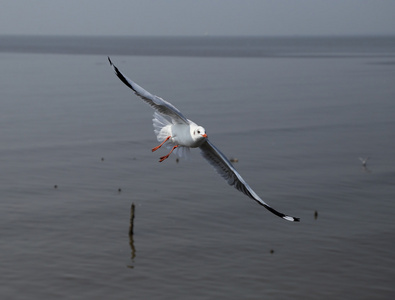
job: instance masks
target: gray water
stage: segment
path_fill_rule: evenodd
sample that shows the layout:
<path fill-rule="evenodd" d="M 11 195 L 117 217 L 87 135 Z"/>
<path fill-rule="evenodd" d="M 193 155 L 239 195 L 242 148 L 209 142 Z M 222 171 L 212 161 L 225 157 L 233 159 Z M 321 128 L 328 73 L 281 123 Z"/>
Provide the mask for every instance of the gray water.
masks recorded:
<path fill-rule="evenodd" d="M 0 252 L 0 295 L 2 299 L 266 299 L 392 299 L 395 295 L 395 223 L 393 219 L 395 212 L 395 39 L 391 37 L 249 39 L 234 39 L 61 38 L 0 37 L 0 166 Z M 283 221 L 225 183 L 195 149 L 191 160 L 177 162 L 175 156 L 160 164 L 157 159 L 167 151 L 150 152 L 157 142 L 152 129 L 152 110 L 120 82 L 109 67 L 106 55 L 126 74 L 148 90 L 173 103 L 190 119 L 205 127 L 211 141 L 228 156 L 239 158 L 235 166 L 253 189 L 267 202 L 279 211 L 301 218 L 300 224 Z M 135 203 L 134 236 L 128 236 L 131 203 Z M 358 157 L 371 157 L 365 169 Z M 134 52 L 139 46 L 150 51 Z"/>

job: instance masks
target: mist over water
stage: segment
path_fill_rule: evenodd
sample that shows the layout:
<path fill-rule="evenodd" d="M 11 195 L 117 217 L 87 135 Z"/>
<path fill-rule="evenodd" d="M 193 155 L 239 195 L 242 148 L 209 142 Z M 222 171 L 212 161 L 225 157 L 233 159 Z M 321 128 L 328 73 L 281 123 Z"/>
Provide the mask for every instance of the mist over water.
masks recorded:
<path fill-rule="evenodd" d="M 394 230 L 395 132 L 395 41 L 393 37 L 315 38 L 110 38 L 0 37 L 1 92 L 0 109 L 0 198 L 1 299 L 26 298 L 91 299 L 95 298 L 206 299 L 220 298 L 233 299 L 334 299 L 347 295 L 347 299 L 389 299 L 394 296 L 395 260 Z M 188 118 L 205 127 L 211 141 L 229 157 L 237 158 L 236 168 L 257 194 L 279 211 L 302 219 L 298 224 L 287 222 L 275 216 L 227 184 L 194 149 L 191 161 L 177 161 L 175 156 L 160 164 L 158 160 L 166 150 L 151 153 L 151 148 L 157 145 L 152 126 L 153 111 L 116 78 L 108 64 L 106 55 L 127 75 L 149 91 L 171 102 Z M 134 236 L 128 237 L 131 203 L 135 203 Z M 369 157 L 364 168 L 358 157 Z"/>

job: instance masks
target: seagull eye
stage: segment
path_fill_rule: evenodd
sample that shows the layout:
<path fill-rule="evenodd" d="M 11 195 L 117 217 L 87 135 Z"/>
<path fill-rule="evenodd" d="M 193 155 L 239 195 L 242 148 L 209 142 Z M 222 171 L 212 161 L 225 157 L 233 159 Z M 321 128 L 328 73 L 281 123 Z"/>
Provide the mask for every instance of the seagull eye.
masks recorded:
<path fill-rule="evenodd" d="M 200 130 L 198 130 L 197 133 L 200 134 Z"/>

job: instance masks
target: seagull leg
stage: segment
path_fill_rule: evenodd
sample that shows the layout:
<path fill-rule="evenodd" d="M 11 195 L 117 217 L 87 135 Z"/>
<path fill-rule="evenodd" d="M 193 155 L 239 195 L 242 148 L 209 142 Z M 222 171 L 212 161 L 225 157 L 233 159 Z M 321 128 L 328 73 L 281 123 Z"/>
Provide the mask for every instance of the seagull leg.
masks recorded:
<path fill-rule="evenodd" d="M 178 147 L 178 145 L 175 145 L 172 149 L 167 155 L 160 157 L 160 158 L 159 162 L 161 162 L 168 158 L 173 151 L 174 149 Z"/>
<path fill-rule="evenodd" d="M 156 151 L 157 150 L 167 141 L 172 137 L 170 136 L 168 136 L 161 144 L 153 148 L 152 147 L 152 152 Z"/>

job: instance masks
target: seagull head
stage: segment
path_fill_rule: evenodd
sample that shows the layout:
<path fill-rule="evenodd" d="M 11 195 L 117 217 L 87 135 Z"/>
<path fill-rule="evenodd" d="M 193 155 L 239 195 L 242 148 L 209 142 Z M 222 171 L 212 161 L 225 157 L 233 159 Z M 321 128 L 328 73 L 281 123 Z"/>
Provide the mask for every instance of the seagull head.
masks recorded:
<path fill-rule="evenodd" d="M 202 140 L 205 138 L 207 138 L 207 135 L 204 128 L 200 126 L 196 126 L 198 127 L 193 128 L 192 135 L 193 139 L 197 141 Z"/>

